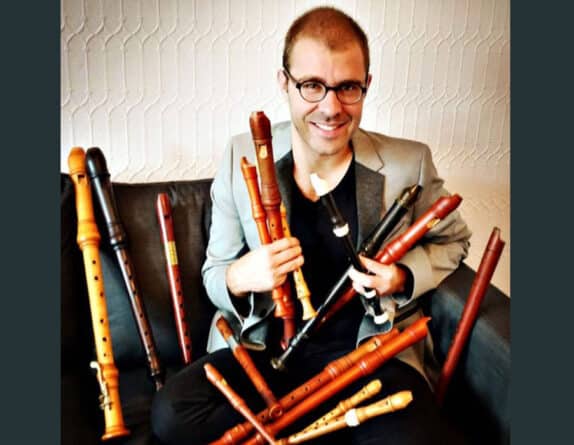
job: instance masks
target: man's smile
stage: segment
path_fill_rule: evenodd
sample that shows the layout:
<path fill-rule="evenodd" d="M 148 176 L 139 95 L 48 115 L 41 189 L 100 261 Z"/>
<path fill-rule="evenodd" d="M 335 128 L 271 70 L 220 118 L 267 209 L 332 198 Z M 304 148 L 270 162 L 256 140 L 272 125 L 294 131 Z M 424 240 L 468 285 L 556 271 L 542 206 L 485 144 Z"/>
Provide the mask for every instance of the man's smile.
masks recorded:
<path fill-rule="evenodd" d="M 311 126 L 317 129 L 320 135 L 324 137 L 328 137 L 330 138 L 338 136 L 344 131 L 348 124 L 348 120 L 344 122 L 329 123 L 319 122 L 310 122 Z"/>

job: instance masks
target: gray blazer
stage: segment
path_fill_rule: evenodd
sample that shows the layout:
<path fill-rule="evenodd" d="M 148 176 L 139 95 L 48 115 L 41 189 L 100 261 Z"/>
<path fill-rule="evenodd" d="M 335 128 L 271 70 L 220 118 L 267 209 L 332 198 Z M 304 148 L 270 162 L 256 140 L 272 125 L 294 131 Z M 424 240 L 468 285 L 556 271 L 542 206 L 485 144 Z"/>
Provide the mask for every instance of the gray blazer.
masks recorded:
<path fill-rule="evenodd" d="M 216 318 L 223 312 L 245 346 L 254 349 L 264 349 L 268 325 L 274 306 L 270 293 L 249 295 L 248 300 L 249 311 L 241 313 L 236 305 L 237 299 L 228 293 L 225 278 L 226 269 L 236 258 L 260 245 L 258 233 L 252 215 L 249 197 L 240 167 L 240 160 L 244 155 L 252 164 L 256 163 L 253 141 L 250 132 L 233 137 L 226 149 L 219 169 L 213 181 L 211 196 L 213 203 L 211 228 L 205 263 L 202 268 L 203 280 L 210 299 L 218 309 L 211 327 L 207 348 L 209 353 L 227 346 L 214 324 Z M 418 183 L 424 188 L 418 200 L 388 239 L 402 232 L 440 197 L 449 194 L 443 187 L 443 180 L 438 177 L 428 146 L 418 142 L 395 138 L 358 129 L 351 140 L 355 156 L 357 209 L 358 213 L 358 246 L 375 226 L 405 187 Z M 398 311 L 413 299 L 434 288 L 457 267 L 468 251 L 470 231 L 456 210 L 430 231 L 422 240 L 399 261 L 412 271 L 414 278 L 413 292 L 411 296 L 396 295 L 391 298 Z M 272 127 L 272 142 L 278 182 L 288 216 L 291 207 L 289 190 L 293 168 L 291 149 L 291 122 L 282 122 Z M 392 322 L 377 327 L 366 315 L 356 335 L 357 343 L 368 337 L 391 328 Z"/>

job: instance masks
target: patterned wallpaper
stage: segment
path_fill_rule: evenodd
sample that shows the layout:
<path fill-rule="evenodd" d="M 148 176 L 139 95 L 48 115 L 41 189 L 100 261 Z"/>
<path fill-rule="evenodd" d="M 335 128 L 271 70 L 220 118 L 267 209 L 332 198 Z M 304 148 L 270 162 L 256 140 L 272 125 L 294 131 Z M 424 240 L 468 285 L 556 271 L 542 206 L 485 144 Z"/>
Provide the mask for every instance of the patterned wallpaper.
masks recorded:
<path fill-rule="evenodd" d="M 346 1 L 256 0 L 61 0 L 61 171 L 67 171 L 66 160 L 71 146 L 99 146 L 104 152 L 114 181 L 142 182 L 209 177 L 214 174 L 229 135 L 247 130 L 250 111 L 263 110 L 273 122 L 288 119 L 288 111 L 275 83 L 276 70 L 280 67 L 283 35 L 294 17 L 313 6 L 328 3 L 348 12 L 363 26 L 370 39 L 373 81 L 366 100 L 362 126 L 366 129 L 427 142 L 448 189 L 464 196 L 461 211 L 474 233 L 468 263 L 476 269 L 493 225 L 500 227 L 507 244 L 492 282 L 509 294 L 510 235 L 509 134 L 510 80 L 509 0 L 350 0 Z"/>

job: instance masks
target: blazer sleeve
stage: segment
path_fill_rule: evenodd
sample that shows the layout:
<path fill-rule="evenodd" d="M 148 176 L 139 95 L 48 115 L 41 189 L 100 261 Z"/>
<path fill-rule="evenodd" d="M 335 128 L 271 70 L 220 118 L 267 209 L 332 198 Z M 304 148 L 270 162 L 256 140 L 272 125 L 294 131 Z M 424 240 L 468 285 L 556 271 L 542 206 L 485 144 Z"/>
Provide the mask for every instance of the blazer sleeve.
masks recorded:
<path fill-rule="evenodd" d="M 247 250 L 244 234 L 239 214 L 234 200 L 233 191 L 234 172 L 233 165 L 239 160 L 234 160 L 233 139 L 225 149 L 222 161 L 211 186 L 212 212 L 209 240 L 206 253 L 206 259 L 202 267 L 202 274 L 205 288 L 210 299 L 217 308 L 223 312 L 232 314 L 240 321 L 246 315 L 242 309 L 242 304 L 248 301 L 241 301 L 230 294 L 227 288 L 225 275 L 228 267 L 233 262 Z"/>
<path fill-rule="evenodd" d="M 407 267 L 413 274 L 412 293 L 408 295 L 394 295 L 393 298 L 401 307 L 407 304 L 413 299 L 436 287 L 459 266 L 460 262 L 468 255 L 469 243 L 471 232 L 462 218 L 459 211 L 455 210 L 430 230 L 398 263 Z M 443 185 L 444 181 L 439 177 L 431 156 L 431 152 L 427 145 L 421 144 L 419 184 L 423 185 L 423 191 L 414 207 L 412 223 L 432 206 L 438 198 L 450 195 Z"/>

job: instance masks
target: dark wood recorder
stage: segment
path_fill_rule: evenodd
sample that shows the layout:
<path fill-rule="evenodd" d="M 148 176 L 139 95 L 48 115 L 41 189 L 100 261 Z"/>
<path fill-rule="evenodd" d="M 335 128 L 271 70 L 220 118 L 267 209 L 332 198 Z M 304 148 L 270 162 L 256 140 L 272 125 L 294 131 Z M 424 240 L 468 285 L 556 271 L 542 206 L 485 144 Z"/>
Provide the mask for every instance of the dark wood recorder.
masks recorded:
<path fill-rule="evenodd" d="M 180 275 L 176 246 L 171 203 L 166 193 L 159 193 L 156 202 L 156 212 L 166 259 L 166 267 L 177 334 L 184 364 L 189 364 L 191 360 L 192 345 L 190 332 L 185 319 L 186 314 Z"/>
<path fill-rule="evenodd" d="M 163 386 L 163 372 L 148 319 L 144 304 L 136 283 L 134 268 L 127 248 L 128 244 L 127 236 L 119 215 L 105 158 L 101 150 L 96 147 L 91 147 L 86 154 L 86 164 L 93 188 L 104 217 L 109 236 L 109 240 L 114 252 L 124 280 L 140 339 L 144 348 L 150 375 L 157 390 Z"/>
<path fill-rule="evenodd" d="M 492 231 L 473 282 L 458 325 L 440 374 L 435 392 L 435 397 L 439 405 L 443 404 L 447 389 L 469 337 L 475 322 L 478 316 L 479 309 L 499 260 L 505 243 L 500 237 L 500 231 L 496 226 Z"/>

